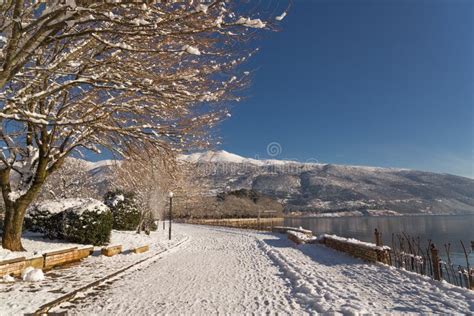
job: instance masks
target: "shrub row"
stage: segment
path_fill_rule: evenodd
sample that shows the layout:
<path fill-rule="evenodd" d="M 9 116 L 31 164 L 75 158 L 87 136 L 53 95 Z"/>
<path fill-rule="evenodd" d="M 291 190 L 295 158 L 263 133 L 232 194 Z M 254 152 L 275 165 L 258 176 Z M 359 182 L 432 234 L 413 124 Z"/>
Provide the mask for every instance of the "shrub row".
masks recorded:
<path fill-rule="evenodd" d="M 157 230 L 157 226 L 154 218 L 151 212 L 141 212 L 135 194 L 131 192 L 127 192 L 120 190 L 108 192 L 104 197 L 104 202 L 111 210 L 113 217 L 113 229 L 120 230 L 137 230 L 140 224 L 141 225 L 140 229 L 146 232 Z"/>
<path fill-rule="evenodd" d="M 104 196 L 104 203 L 93 199 L 65 199 L 57 201 L 45 201 L 41 203 L 33 205 L 29 210 L 25 220 L 25 228 L 34 232 L 38 232 L 51 239 L 61 239 L 84 244 L 102 245 L 110 241 L 111 229 L 122 230 L 136 230 L 140 224 L 142 230 L 147 232 L 158 229 L 151 212 L 147 212 L 142 216 L 134 193 L 117 190 L 109 192 Z"/>
<path fill-rule="evenodd" d="M 67 199 L 59 201 L 46 201 L 40 204 L 34 205 L 29 211 L 25 221 L 26 228 L 34 232 L 38 232 L 51 239 L 62 239 L 83 244 L 102 245 L 110 241 L 110 237 L 113 223 L 113 217 L 108 207 L 99 201 L 92 199 Z"/>

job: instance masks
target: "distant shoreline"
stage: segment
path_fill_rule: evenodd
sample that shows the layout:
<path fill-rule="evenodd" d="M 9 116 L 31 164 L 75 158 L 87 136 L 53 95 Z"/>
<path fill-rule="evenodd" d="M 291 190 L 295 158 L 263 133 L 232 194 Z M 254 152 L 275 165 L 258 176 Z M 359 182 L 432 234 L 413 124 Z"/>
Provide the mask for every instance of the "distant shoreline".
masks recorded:
<path fill-rule="evenodd" d="M 402 217 L 411 217 L 418 216 L 416 217 L 425 216 L 474 216 L 474 213 L 454 214 L 430 214 L 416 213 L 410 214 L 406 213 L 402 213 L 390 215 L 386 214 L 376 215 L 371 215 L 363 214 L 359 215 L 353 214 L 346 214 L 349 212 L 340 212 L 347 215 L 340 214 L 339 216 L 337 212 L 332 213 L 308 214 L 294 215 L 284 215 L 284 218 L 323 218 L 327 219 L 340 218 L 349 218 L 354 217 L 361 218 L 359 217 L 376 218 Z M 327 216 L 326 214 L 331 214 Z"/>

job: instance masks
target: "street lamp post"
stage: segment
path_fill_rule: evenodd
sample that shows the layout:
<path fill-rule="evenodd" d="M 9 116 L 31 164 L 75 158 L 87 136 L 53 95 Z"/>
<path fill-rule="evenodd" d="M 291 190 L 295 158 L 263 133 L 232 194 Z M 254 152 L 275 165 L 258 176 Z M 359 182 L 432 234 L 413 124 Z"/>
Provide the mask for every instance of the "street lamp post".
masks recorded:
<path fill-rule="evenodd" d="M 171 232 L 172 228 L 171 224 L 172 218 L 172 204 L 173 194 L 174 196 L 173 192 L 170 191 L 169 194 L 170 203 L 169 212 L 169 240 L 171 240 Z"/>

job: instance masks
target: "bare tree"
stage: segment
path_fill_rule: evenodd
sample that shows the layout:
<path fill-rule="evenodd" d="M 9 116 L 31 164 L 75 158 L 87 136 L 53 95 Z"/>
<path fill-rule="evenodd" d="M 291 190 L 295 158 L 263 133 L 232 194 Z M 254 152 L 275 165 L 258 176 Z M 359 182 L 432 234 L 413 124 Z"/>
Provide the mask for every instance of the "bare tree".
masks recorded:
<path fill-rule="evenodd" d="M 99 198 L 98 189 L 96 183 L 97 180 L 89 170 L 90 166 L 86 161 L 79 159 L 68 157 L 59 171 L 52 174 L 48 177 L 41 189 L 38 199 L 44 199 L 48 200 L 53 199 L 76 198 L 86 198 L 88 197 Z"/>
<path fill-rule="evenodd" d="M 201 217 L 204 210 L 210 208 L 211 204 L 214 204 L 215 189 L 209 179 L 204 176 L 208 171 L 206 168 L 202 168 L 197 164 L 178 158 L 178 164 L 179 176 L 174 180 L 173 192 L 175 193 L 174 202 L 175 216 L 183 218 L 190 217 Z"/>
<path fill-rule="evenodd" d="M 236 67 L 253 54 L 247 42 L 255 35 L 248 29 L 270 27 L 267 23 L 259 19 L 244 16 L 224 1 L 214 1 L 208 5 L 188 3 L 173 3 L 137 4 L 132 1 L 123 2 L 89 1 L 50 1 L 45 4 L 17 0 L 4 2 L 0 7 L 0 29 L 3 45 L 0 52 L 0 60 L 3 66 L 0 75 L 0 144 L 0 184 L 6 209 L 2 242 L 3 247 L 15 251 L 23 250 L 21 243 L 21 229 L 26 209 L 37 196 L 48 176 L 62 166 L 67 156 L 87 150 L 99 152 L 106 149 L 122 156 L 148 146 L 167 152 L 180 149 L 184 146 L 201 146 L 209 144 L 209 130 L 228 114 L 222 101 L 239 100 L 235 94 L 248 83 L 246 72 L 240 73 Z"/>
<path fill-rule="evenodd" d="M 141 221 L 136 230 L 140 232 L 143 220 L 147 215 L 151 214 L 156 218 L 163 209 L 166 202 L 166 196 L 177 176 L 176 164 L 174 155 L 170 153 L 158 153 L 152 150 L 153 154 L 149 151 L 142 151 L 122 161 L 114 166 L 112 187 L 134 193 L 141 210 Z"/>
<path fill-rule="evenodd" d="M 160 218 L 164 220 L 167 216 L 168 205 L 169 201 L 168 195 L 170 191 L 174 192 L 175 210 L 180 217 L 189 212 L 191 208 L 197 212 L 203 196 L 209 195 L 210 188 L 204 179 L 198 176 L 198 171 L 195 165 L 179 159 L 179 156 L 172 153 L 156 153 L 156 151 L 143 151 L 138 154 L 135 154 L 122 161 L 114 166 L 114 173 L 112 187 L 134 193 L 142 211 L 142 218 L 146 218 L 150 213 L 154 218 Z M 137 230 L 140 231 L 140 225 Z"/>

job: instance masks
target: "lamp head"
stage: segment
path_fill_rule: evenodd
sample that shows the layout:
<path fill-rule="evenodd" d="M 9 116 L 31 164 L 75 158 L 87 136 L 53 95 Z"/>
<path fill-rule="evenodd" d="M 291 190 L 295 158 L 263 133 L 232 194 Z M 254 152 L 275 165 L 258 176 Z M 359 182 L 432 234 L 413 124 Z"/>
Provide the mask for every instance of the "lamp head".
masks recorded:
<path fill-rule="evenodd" d="M 169 198 L 173 198 L 174 194 L 171 190 L 168 195 Z"/>

